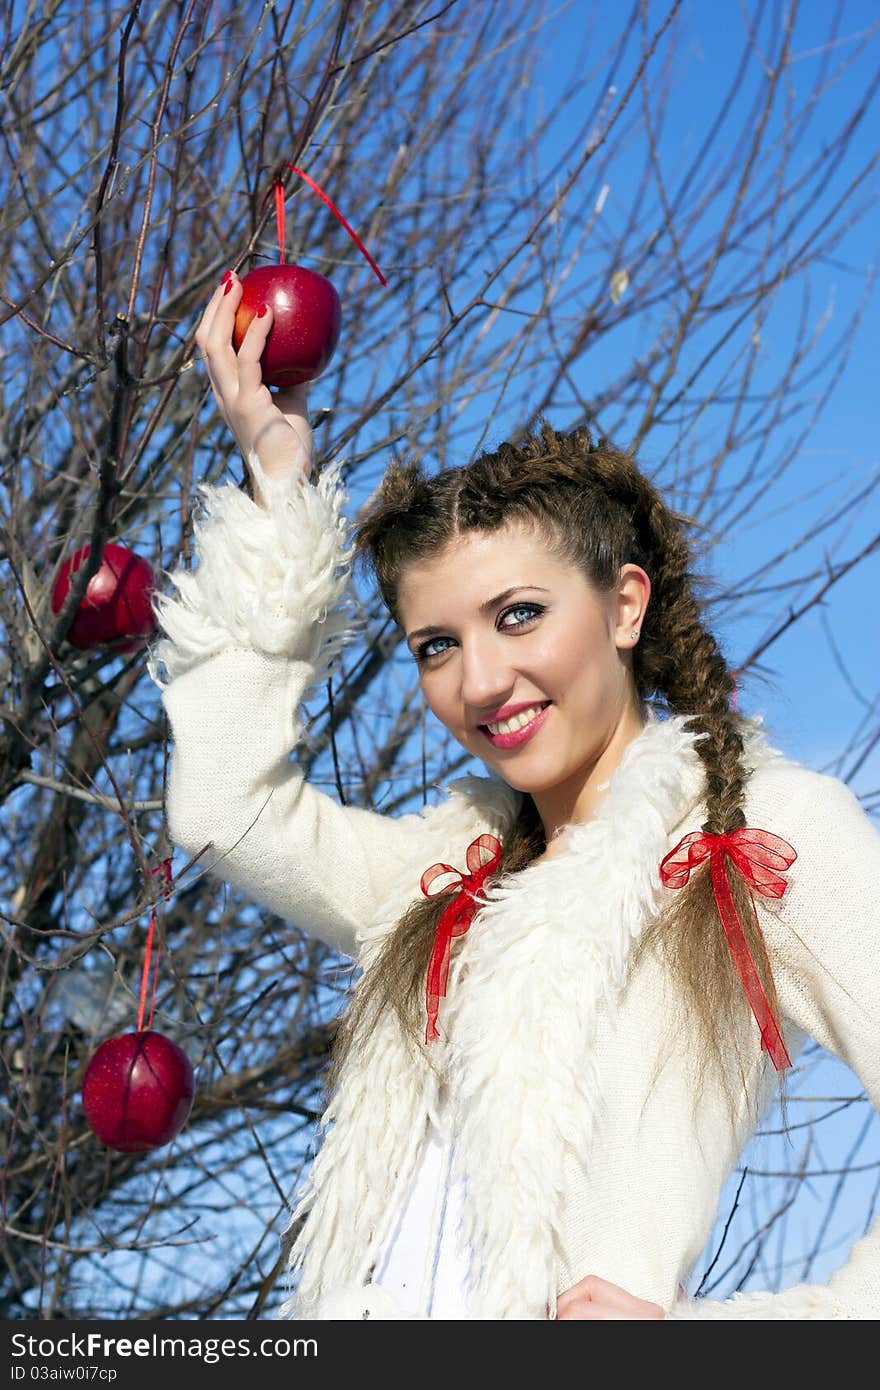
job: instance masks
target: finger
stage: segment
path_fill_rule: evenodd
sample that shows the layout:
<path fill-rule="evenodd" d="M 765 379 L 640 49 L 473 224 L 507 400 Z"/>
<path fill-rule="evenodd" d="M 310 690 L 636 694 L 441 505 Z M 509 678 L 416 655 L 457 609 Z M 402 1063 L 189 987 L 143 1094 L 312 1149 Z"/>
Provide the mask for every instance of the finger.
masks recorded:
<path fill-rule="evenodd" d="M 232 271 L 223 285 L 206 338 L 207 349 L 209 354 L 232 359 L 235 355 L 232 345 L 232 332 L 236 314 L 243 292 L 242 282 Z"/>
<path fill-rule="evenodd" d="M 630 1311 L 640 1300 L 621 1287 L 609 1281 L 593 1276 L 590 1294 L 592 1301 L 604 1302 L 610 1306 Z"/>
<path fill-rule="evenodd" d="M 625 1310 L 630 1309 L 640 1300 L 618 1285 L 594 1275 L 588 1275 L 577 1284 L 560 1296 L 560 1303 L 564 1305 L 567 1300 L 579 1301 L 584 1300 L 603 1302 Z"/>
<path fill-rule="evenodd" d="M 263 385 L 260 361 L 273 321 L 273 313 L 270 306 L 263 304 L 259 309 L 248 326 L 238 354 L 239 381 L 242 392 L 249 394 L 255 394 Z"/>
<path fill-rule="evenodd" d="M 558 1320 L 632 1320 L 632 1313 L 602 1302 L 584 1301 L 566 1313 L 557 1315 Z"/>
<path fill-rule="evenodd" d="M 234 400 L 239 388 L 239 376 L 237 356 L 231 340 L 236 311 L 242 296 L 242 284 L 233 273 L 224 286 L 212 319 L 210 329 L 202 345 L 202 352 L 215 393 L 220 401 L 221 406 Z"/>
<path fill-rule="evenodd" d="M 557 1297 L 557 1320 L 609 1319 L 622 1320 L 648 1320 L 664 1318 L 664 1312 L 661 1306 L 639 1298 L 620 1286 L 592 1274 L 585 1277 Z M 592 1306 L 597 1312 L 588 1312 Z"/>
<path fill-rule="evenodd" d="M 557 1317 L 561 1318 L 568 1315 L 571 1309 L 576 1308 L 582 1303 L 591 1301 L 597 1281 L 595 1276 L 590 1275 L 582 1279 L 576 1284 L 558 1296 L 557 1301 Z"/>

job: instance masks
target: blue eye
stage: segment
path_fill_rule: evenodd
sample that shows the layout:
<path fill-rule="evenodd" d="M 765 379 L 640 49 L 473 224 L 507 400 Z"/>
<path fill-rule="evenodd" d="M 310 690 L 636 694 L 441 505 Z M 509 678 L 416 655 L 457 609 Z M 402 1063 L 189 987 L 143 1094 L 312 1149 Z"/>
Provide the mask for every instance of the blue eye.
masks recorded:
<path fill-rule="evenodd" d="M 444 637 L 435 637 L 428 640 L 418 646 L 414 654 L 417 663 L 422 663 L 434 656 L 439 655 L 448 648 L 439 644 L 450 643 L 451 639 Z"/>
<path fill-rule="evenodd" d="M 416 658 L 417 662 L 424 662 L 428 656 L 439 656 L 439 653 L 447 651 L 445 646 L 437 646 L 438 642 L 449 642 L 449 637 L 432 637 L 416 648 Z"/>
<path fill-rule="evenodd" d="M 541 615 L 545 610 L 543 605 L 527 602 L 520 602 L 504 610 L 499 618 L 499 625 L 504 629 L 508 629 L 525 626 Z M 512 616 L 516 619 L 512 623 L 505 620 Z"/>

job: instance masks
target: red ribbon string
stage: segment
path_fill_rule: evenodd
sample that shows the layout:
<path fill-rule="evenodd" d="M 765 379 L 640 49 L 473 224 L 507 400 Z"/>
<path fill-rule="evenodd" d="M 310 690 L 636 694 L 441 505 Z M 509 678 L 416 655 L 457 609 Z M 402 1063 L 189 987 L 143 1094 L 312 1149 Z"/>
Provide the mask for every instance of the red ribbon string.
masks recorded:
<path fill-rule="evenodd" d="M 285 191 L 282 179 L 277 179 L 274 186 L 274 191 L 277 235 L 279 251 L 279 264 L 285 264 Z"/>
<path fill-rule="evenodd" d="M 155 903 L 151 910 L 141 982 L 137 1031 L 143 1031 L 143 1022 L 150 969 L 150 965 L 156 921 Z M 166 904 L 170 897 L 170 887 L 172 880 L 172 858 L 166 858 L 148 871 L 150 875 L 164 873 L 165 884 L 164 889 L 164 899 Z M 150 1004 L 150 1012 L 147 1029 L 152 1027 L 158 980 L 160 946 L 157 940 Z"/>
<path fill-rule="evenodd" d="M 357 234 L 322 188 L 308 175 L 295 165 L 289 163 L 284 165 L 306 182 L 318 195 L 330 209 L 364 256 L 383 286 L 387 286 L 387 280 Z M 279 250 L 279 263 L 284 265 L 285 255 L 284 251 L 285 237 L 285 191 L 283 181 L 279 176 L 275 181 L 274 189 L 276 222 Z"/>
<path fill-rule="evenodd" d="M 425 1044 L 435 1041 L 440 1035 L 436 1027 L 440 1001 L 446 994 L 452 940 L 466 933 L 480 904 L 476 897 L 485 882 L 499 867 L 503 847 L 495 836 L 485 832 L 472 841 L 467 850 L 466 859 L 468 874 L 462 874 L 446 863 L 435 863 L 424 872 L 420 881 L 421 890 L 428 897 L 452 892 L 454 896 L 442 914 L 438 923 L 427 973 L 426 990 L 427 1024 Z M 437 879 L 452 874 L 455 882 L 431 891 Z M 485 863 L 482 858 L 484 852 L 490 856 Z"/>
<path fill-rule="evenodd" d="M 729 833 L 717 835 L 695 832 L 688 834 L 660 863 L 660 878 L 666 887 L 677 889 L 687 884 L 691 871 L 708 857 L 715 900 L 729 946 L 746 995 L 760 1030 L 762 1047 L 767 1051 L 778 1071 L 792 1065 L 756 969 L 734 901 L 725 868 L 725 858 L 730 857 L 750 886 L 765 897 L 781 898 L 788 884 L 780 875 L 798 858 L 795 849 L 782 838 L 760 829 L 741 827 Z M 750 894 L 751 908 L 756 917 L 754 901 Z"/>

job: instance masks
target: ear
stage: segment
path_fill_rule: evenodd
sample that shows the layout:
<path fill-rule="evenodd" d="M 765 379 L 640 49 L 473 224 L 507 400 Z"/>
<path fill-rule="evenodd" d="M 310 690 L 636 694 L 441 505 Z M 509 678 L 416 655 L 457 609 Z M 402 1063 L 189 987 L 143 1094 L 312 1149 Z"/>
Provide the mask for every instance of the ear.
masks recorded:
<path fill-rule="evenodd" d="M 651 581 L 644 568 L 629 562 L 621 568 L 614 604 L 613 619 L 615 624 L 614 639 L 618 649 L 630 649 L 637 644 L 643 625 L 651 594 Z"/>

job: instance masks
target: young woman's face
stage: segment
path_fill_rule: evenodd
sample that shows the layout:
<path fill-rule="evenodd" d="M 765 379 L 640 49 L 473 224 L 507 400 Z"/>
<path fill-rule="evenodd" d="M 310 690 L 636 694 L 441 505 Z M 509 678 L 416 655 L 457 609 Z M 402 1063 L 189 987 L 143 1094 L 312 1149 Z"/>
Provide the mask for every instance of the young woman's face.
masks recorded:
<path fill-rule="evenodd" d="M 511 787 L 532 794 L 546 829 L 574 820 L 589 807 L 591 789 L 614 769 L 626 744 L 642 730 L 642 720 L 631 673 L 632 632 L 641 626 L 650 593 L 650 579 L 637 565 L 624 566 L 617 589 L 605 595 L 596 591 L 580 569 L 555 555 L 539 531 L 513 525 L 493 532 L 468 531 L 435 556 L 405 568 L 400 586 L 399 607 L 409 649 L 418 662 L 422 689 L 429 708 L 465 749 L 496 770 Z"/>

